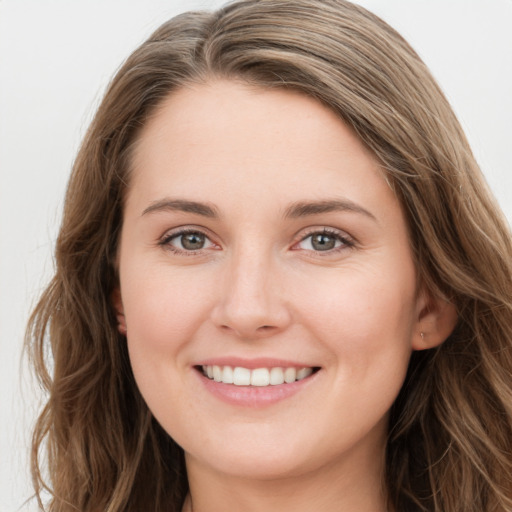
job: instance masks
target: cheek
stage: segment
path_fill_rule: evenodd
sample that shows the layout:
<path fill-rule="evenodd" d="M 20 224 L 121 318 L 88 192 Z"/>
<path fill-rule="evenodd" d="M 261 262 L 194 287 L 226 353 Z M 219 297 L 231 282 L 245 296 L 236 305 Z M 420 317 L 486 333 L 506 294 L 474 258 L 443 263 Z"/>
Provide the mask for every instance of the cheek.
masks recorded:
<path fill-rule="evenodd" d="M 395 280 L 377 279 L 378 275 L 372 275 L 372 279 L 346 279 L 344 288 L 323 307 L 319 300 L 311 301 L 315 306 L 311 313 L 311 322 L 315 323 L 316 337 L 328 349 L 331 356 L 332 382 L 333 403 L 340 405 L 333 413 L 332 423 L 336 424 L 347 411 L 351 411 L 351 417 L 364 419 L 370 425 L 386 415 L 399 392 L 405 377 L 411 354 L 411 343 L 414 320 L 414 288 L 406 285 L 398 286 Z"/>
<path fill-rule="evenodd" d="M 388 267 L 387 272 L 377 269 L 352 270 L 348 272 L 337 272 L 324 281 L 318 279 L 309 283 L 309 291 L 307 295 L 302 295 L 301 309 L 304 313 L 302 317 L 309 331 L 315 332 L 315 338 L 328 349 L 335 367 L 340 369 L 337 378 L 384 385 L 392 379 L 394 387 L 401 385 L 401 380 L 405 374 L 411 352 L 411 342 L 415 318 L 415 274 L 412 266 L 400 272 L 395 267 Z"/>
<path fill-rule="evenodd" d="M 390 271 L 382 272 L 378 269 L 365 269 L 358 270 L 341 270 L 335 269 L 327 276 L 315 275 L 313 279 L 300 283 L 295 295 L 302 311 L 309 313 L 302 315 L 313 324 L 321 327 L 327 333 L 332 335 L 348 333 L 351 339 L 358 338 L 367 340 L 374 333 L 378 332 L 382 335 L 410 328 L 414 319 L 415 303 L 415 277 L 412 269 L 407 272 Z"/>
<path fill-rule="evenodd" d="M 146 402 L 157 418 L 166 425 L 170 423 L 166 411 L 173 410 L 182 410 L 184 398 L 183 393 L 170 393 L 169 390 L 180 389 L 183 384 L 180 380 L 190 364 L 189 349 L 190 344 L 204 320 L 210 307 L 207 300 L 210 294 L 200 293 L 196 280 L 168 269 L 150 270 L 129 273 L 130 268 L 126 266 L 126 274 L 131 277 L 121 282 L 127 329 L 127 343 L 131 367 L 138 387 Z"/>
<path fill-rule="evenodd" d="M 181 346 L 189 341 L 208 315 L 211 308 L 208 281 L 202 276 L 165 269 L 144 271 L 136 273 L 127 268 L 127 273 L 134 277 L 121 283 L 128 334 L 129 345 L 132 345 L 134 354 L 137 346 L 141 345 L 144 357 L 148 358 L 153 355 L 157 359 L 168 354 L 174 354 Z"/>

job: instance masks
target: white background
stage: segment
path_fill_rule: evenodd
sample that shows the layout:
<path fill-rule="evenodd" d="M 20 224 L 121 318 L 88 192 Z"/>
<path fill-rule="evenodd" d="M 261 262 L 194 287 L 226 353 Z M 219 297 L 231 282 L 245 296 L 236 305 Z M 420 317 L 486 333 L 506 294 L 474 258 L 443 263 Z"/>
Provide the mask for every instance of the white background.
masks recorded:
<path fill-rule="evenodd" d="M 222 0 L 0 0 L 0 512 L 37 509 L 34 505 L 22 507 L 31 492 L 27 461 L 29 432 L 37 402 L 37 393 L 21 358 L 23 332 L 29 310 L 51 275 L 53 247 L 57 232 L 66 182 L 75 152 L 109 79 L 120 64 L 159 24 L 180 11 L 220 6 Z M 512 220 L 512 156 L 512 0 L 359 0 L 361 4 L 378 14 L 401 32 L 428 64 L 451 102 L 465 129 L 476 156 L 508 218 Z"/>

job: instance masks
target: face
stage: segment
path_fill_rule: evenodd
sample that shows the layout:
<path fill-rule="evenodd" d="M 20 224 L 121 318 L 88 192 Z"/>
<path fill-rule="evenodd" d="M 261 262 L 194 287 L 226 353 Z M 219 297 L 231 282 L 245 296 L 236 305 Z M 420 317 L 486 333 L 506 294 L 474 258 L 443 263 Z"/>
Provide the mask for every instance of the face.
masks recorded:
<path fill-rule="evenodd" d="M 126 332 L 131 363 L 139 389 L 159 423 L 185 449 L 188 467 L 206 468 L 217 473 L 273 478 L 350 465 L 352 471 L 364 470 L 382 460 L 389 410 L 401 386 L 415 341 L 419 338 L 419 321 L 422 305 L 402 211 L 375 159 L 349 128 L 324 106 L 296 92 L 263 90 L 232 82 L 218 81 L 173 92 L 143 130 L 135 152 L 119 251 L 120 295 L 116 305 Z"/>

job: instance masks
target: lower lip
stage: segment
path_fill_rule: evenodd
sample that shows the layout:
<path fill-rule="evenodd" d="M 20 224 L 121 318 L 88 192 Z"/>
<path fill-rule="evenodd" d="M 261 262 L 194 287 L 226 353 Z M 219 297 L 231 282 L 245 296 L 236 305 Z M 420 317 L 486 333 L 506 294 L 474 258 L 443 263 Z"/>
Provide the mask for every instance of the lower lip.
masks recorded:
<path fill-rule="evenodd" d="M 289 384 L 271 385 L 262 387 L 252 386 L 239 386 L 214 381 L 205 376 L 201 372 L 196 371 L 201 381 L 207 390 L 215 396 L 223 401 L 232 405 L 255 408 L 262 407 L 274 404 L 292 396 L 309 386 L 316 378 L 319 372 L 318 371 L 303 379 Z"/>

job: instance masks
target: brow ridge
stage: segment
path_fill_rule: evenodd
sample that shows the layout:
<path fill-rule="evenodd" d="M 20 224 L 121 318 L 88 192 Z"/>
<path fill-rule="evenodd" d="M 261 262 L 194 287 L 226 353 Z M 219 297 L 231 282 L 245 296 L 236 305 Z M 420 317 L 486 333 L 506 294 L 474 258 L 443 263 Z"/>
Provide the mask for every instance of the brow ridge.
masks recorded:
<path fill-rule="evenodd" d="M 153 202 L 141 213 L 144 215 L 155 212 L 166 211 L 178 211 L 200 215 L 205 217 L 214 218 L 219 216 L 215 207 L 205 203 L 190 200 L 165 198 Z"/>
<path fill-rule="evenodd" d="M 375 217 L 371 212 L 359 205 L 347 199 L 325 199 L 327 200 L 313 201 L 302 201 L 296 202 L 291 205 L 285 210 L 284 215 L 285 218 L 298 218 L 307 216 L 340 211 L 345 212 L 352 212 L 364 215 L 376 221 Z"/>
<path fill-rule="evenodd" d="M 375 216 L 370 212 L 356 203 L 346 199 L 329 199 L 317 201 L 299 201 L 292 204 L 284 211 L 284 218 L 298 218 L 326 213 L 341 211 L 344 212 L 352 212 L 362 214 L 376 221 Z M 190 200 L 180 199 L 165 198 L 153 202 L 143 211 L 142 215 L 162 211 L 180 211 L 199 215 L 211 218 L 216 218 L 219 216 L 215 206 L 200 202 Z"/>

